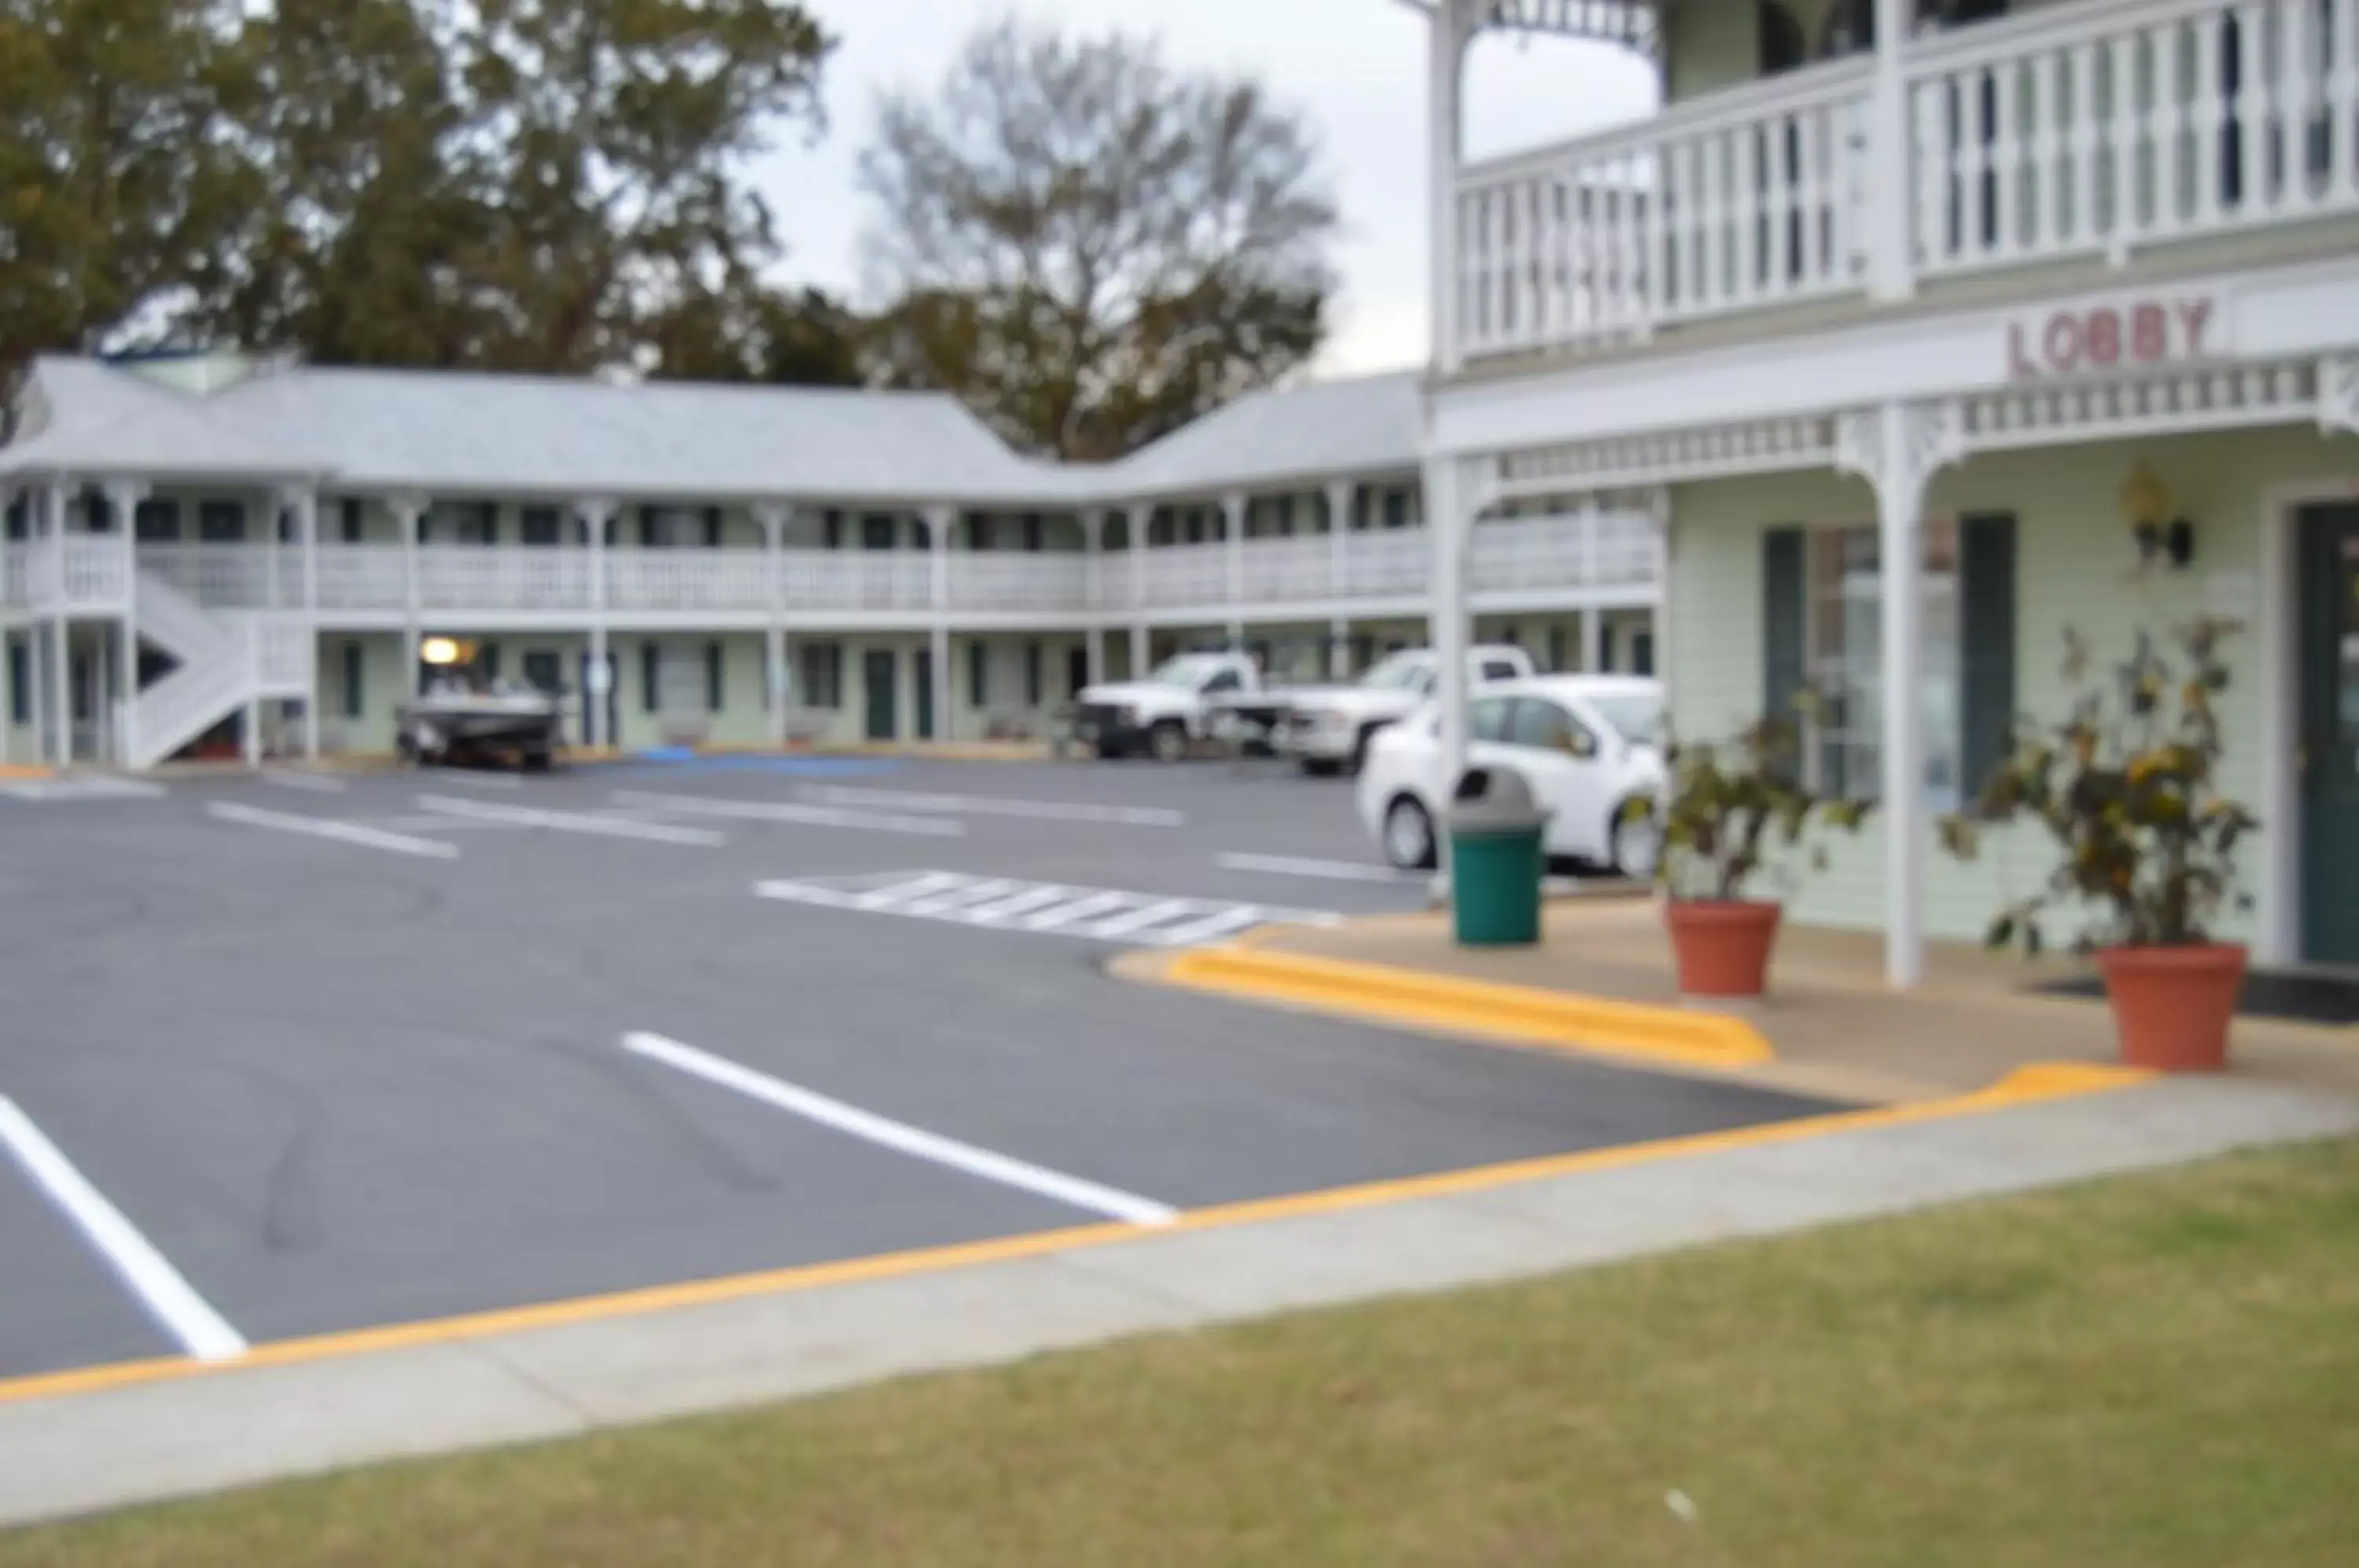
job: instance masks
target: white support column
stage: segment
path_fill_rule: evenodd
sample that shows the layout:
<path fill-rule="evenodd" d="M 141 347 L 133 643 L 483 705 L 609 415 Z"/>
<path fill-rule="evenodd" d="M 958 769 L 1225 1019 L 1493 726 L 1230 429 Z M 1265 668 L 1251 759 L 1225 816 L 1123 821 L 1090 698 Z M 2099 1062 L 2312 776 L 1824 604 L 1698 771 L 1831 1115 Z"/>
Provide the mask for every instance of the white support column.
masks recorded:
<path fill-rule="evenodd" d="M 303 741 L 306 760 L 316 762 L 320 758 L 321 685 L 318 650 L 319 625 L 319 499 L 316 489 L 307 485 L 288 487 L 281 495 L 281 504 L 294 514 L 301 570 L 301 595 L 309 671 L 308 685 L 304 700 Z"/>
<path fill-rule="evenodd" d="M 932 553 L 933 613 L 929 631 L 931 702 L 936 743 L 952 739 L 951 648 L 948 620 L 951 600 L 951 539 L 959 517 L 956 507 L 937 505 L 926 512 Z"/>
<path fill-rule="evenodd" d="M 1458 305 L 1457 187 L 1462 153 L 1462 94 L 1463 61 L 1471 30 L 1469 0 L 1441 0 L 1434 8 L 1429 45 L 1429 186 L 1430 278 L 1434 368 L 1444 376 L 1454 375 L 1462 365 Z"/>
<path fill-rule="evenodd" d="M 1593 604 L 1582 611 L 1579 628 L 1581 673 L 1591 676 L 1599 673 L 1603 670 L 1603 610 Z"/>
<path fill-rule="evenodd" d="M 1654 489 L 1647 498 L 1647 510 L 1653 524 L 1651 559 L 1654 590 L 1649 623 L 1655 652 L 1655 679 L 1661 682 L 1668 702 L 1677 702 L 1673 683 L 1674 664 L 1670 602 L 1670 565 L 1674 539 L 1672 492 L 1667 485 Z"/>
<path fill-rule="evenodd" d="M 1867 256 L 1869 297 L 1888 301 L 1907 299 L 1914 292 L 1913 218 L 1910 197 L 1909 118 L 1902 52 L 1915 24 L 1913 0 L 1875 0 L 1875 48 L 1867 139 L 1866 198 L 1861 214 Z"/>
<path fill-rule="evenodd" d="M 61 476 L 48 488 L 47 502 L 53 585 L 58 596 L 51 640 L 50 697 L 53 738 L 51 744 L 52 761 L 61 768 L 72 763 L 72 722 L 70 685 L 70 623 L 66 593 L 65 561 L 68 501 L 71 484 Z"/>
<path fill-rule="evenodd" d="M 1349 561 L 1351 512 L 1359 488 L 1354 481 L 1333 481 L 1326 487 L 1325 495 L 1329 532 L 1330 560 L 1330 591 L 1332 597 L 1341 602 L 1350 592 Z"/>
<path fill-rule="evenodd" d="M 1467 718 L 1469 626 L 1465 563 L 1469 527 L 1459 461 L 1449 457 L 1429 457 L 1424 467 L 1424 497 L 1434 553 L 1430 642 L 1436 655 L 1440 747 L 1446 788 L 1453 788 L 1466 763 L 1468 736 Z"/>
<path fill-rule="evenodd" d="M 1337 616 L 1331 621 L 1327 665 L 1329 679 L 1340 682 L 1351 680 L 1355 672 L 1351 669 L 1349 622 L 1346 617 Z"/>
<path fill-rule="evenodd" d="M 1886 841 L 1886 973 L 1888 985 L 1904 991 L 1919 984 L 1924 972 L 1923 900 L 1930 835 L 1925 800 L 1922 682 L 1923 512 L 1931 475 L 1963 454 L 1962 426 L 1956 405 L 1893 403 L 1843 416 L 1838 429 L 1837 467 L 1868 480 L 1875 493 L 1878 512 L 1882 661 L 1882 789 L 1877 818 Z"/>
<path fill-rule="evenodd" d="M 785 621 L 785 593 L 782 554 L 784 538 L 793 509 L 785 503 L 764 503 L 752 509 L 765 538 L 767 615 L 765 642 L 766 686 L 769 700 L 767 731 L 773 746 L 782 748 L 787 745 L 790 686 Z"/>
<path fill-rule="evenodd" d="M 125 595 L 118 629 L 119 690 L 122 702 L 116 735 L 118 766 L 128 768 L 136 750 L 136 706 L 139 691 L 138 671 L 136 516 L 138 506 L 148 495 L 148 485 L 143 481 L 116 479 L 105 484 L 104 494 L 122 541 L 126 565 Z"/>
<path fill-rule="evenodd" d="M 1148 572 L 1148 538 L 1155 510 L 1151 505 L 1140 504 L 1130 506 L 1126 513 L 1126 540 L 1131 573 L 1129 602 L 1134 615 L 1130 629 L 1130 680 L 1140 680 L 1147 674 L 1151 649 L 1148 626 L 1145 615 Z"/>
<path fill-rule="evenodd" d="M 607 618 L 610 599 L 605 543 L 606 530 L 620 509 L 618 501 L 602 496 L 579 497 L 573 505 L 589 554 L 589 673 L 582 694 L 582 743 L 585 748 L 614 746 L 618 739 L 607 723 L 613 705 Z"/>
<path fill-rule="evenodd" d="M 402 701 L 407 702 L 418 696 L 418 667 L 419 652 L 422 596 L 420 577 L 419 527 L 428 504 L 424 497 L 414 494 L 399 494 L 387 497 L 387 506 L 393 516 L 402 541 L 405 582 L 404 666 L 401 684 Z"/>
<path fill-rule="evenodd" d="M 1091 606 L 1093 615 L 1104 610 L 1107 596 L 1103 590 L 1107 559 L 1104 550 L 1104 535 L 1108 514 L 1102 507 L 1083 511 L 1080 516 L 1086 558 L 1086 577 L 1092 587 Z M 1085 630 L 1085 683 L 1101 684 L 1105 679 L 1105 627 L 1102 620 L 1093 620 Z"/>
<path fill-rule="evenodd" d="M 1249 497 L 1243 492 L 1229 492 L 1222 497 L 1225 565 L 1225 597 L 1228 607 L 1227 639 L 1231 651 L 1240 650 L 1244 644 L 1244 622 L 1242 607 L 1245 602 L 1245 532 L 1249 508 Z"/>

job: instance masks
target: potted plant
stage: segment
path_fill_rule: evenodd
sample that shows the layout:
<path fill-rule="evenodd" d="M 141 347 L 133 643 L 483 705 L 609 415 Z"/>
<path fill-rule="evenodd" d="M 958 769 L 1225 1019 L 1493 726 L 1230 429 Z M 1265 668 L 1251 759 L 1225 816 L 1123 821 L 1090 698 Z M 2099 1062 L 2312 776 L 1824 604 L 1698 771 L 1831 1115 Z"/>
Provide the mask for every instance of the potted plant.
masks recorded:
<path fill-rule="evenodd" d="M 1984 789 L 1974 819 L 1952 818 L 1943 823 L 1944 845 L 1960 860 L 1975 859 L 1985 828 L 2030 818 L 2047 828 L 2059 861 L 2038 892 L 2000 910 L 1986 933 L 1989 945 L 2038 954 L 2049 945 L 2041 917 L 2058 909 L 2080 921 L 2072 950 L 2093 958 L 2102 974 L 2125 1062 L 2161 1071 L 2216 1071 L 2225 1065 L 2231 1021 L 2249 958 L 2244 945 L 2212 939 L 2221 914 L 2252 906 L 2237 881 L 2237 853 L 2258 822 L 2244 806 L 2222 794 L 2216 778 L 2223 749 L 2214 702 L 2230 679 L 2219 648 L 2231 625 L 2204 619 L 2173 634 L 2185 659 L 2175 670 L 2143 632 L 2111 692 L 2090 682 L 2087 646 L 2068 631 L 2064 678 L 2082 690 L 2063 724 L 2019 725 L 2014 750 Z"/>
<path fill-rule="evenodd" d="M 1814 826 L 1855 833 L 1871 809 L 1865 802 L 1822 800 L 1801 783 L 1799 724 L 1795 719 L 1766 718 L 1726 743 L 1674 745 L 1669 748 L 1669 789 L 1661 807 L 1662 850 L 1656 867 L 1681 994 L 1712 997 L 1758 997 L 1766 988 L 1767 966 L 1782 915 L 1782 901 L 1748 896 L 1763 878 L 1790 878 L 1800 864 L 1823 867 L 1826 849 L 1811 836 Z"/>

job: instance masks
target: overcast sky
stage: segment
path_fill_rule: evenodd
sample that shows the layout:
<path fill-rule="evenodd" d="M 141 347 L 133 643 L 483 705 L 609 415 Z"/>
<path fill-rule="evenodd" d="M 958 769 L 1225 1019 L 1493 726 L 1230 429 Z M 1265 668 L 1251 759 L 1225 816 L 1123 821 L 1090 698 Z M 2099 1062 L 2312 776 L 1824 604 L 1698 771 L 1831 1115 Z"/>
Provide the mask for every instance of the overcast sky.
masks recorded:
<path fill-rule="evenodd" d="M 1157 35 L 1174 61 L 1259 76 L 1281 101 L 1302 111 L 1321 137 L 1343 213 L 1343 286 L 1321 375 L 1343 375 L 1420 365 L 1426 357 L 1425 160 L 1425 40 L 1423 21 L 1397 0 L 812 0 L 813 7 L 841 44 L 827 64 L 823 88 L 831 125 L 816 147 L 793 135 L 756 169 L 789 246 L 788 277 L 857 293 L 857 237 L 865 215 L 853 176 L 880 89 L 933 85 L 971 31 L 1008 13 L 1098 33 L 1115 29 Z M 1470 81 L 1469 150 L 1477 157 L 1630 121 L 1652 107 L 1654 90 L 1648 69 L 1616 49 L 1579 41 L 1490 38 L 1479 44 Z"/>

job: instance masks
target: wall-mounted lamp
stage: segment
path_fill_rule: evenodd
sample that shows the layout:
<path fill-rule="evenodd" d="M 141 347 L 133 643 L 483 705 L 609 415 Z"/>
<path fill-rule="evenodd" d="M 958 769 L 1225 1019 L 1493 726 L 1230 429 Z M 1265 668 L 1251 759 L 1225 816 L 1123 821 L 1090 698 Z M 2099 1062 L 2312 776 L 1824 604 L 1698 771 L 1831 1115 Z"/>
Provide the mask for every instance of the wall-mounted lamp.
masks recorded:
<path fill-rule="evenodd" d="M 447 637 L 429 637 L 420 643 L 419 656 L 422 662 L 437 668 L 447 667 L 470 662 L 473 657 L 473 646 Z"/>
<path fill-rule="evenodd" d="M 2183 517 L 2175 517 L 2171 495 L 2147 463 L 2139 461 L 2123 486 L 2119 502 L 2137 544 L 2141 567 L 2150 567 L 2160 558 L 2178 570 L 2190 565 L 2196 549 L 2193 524 Z"/>

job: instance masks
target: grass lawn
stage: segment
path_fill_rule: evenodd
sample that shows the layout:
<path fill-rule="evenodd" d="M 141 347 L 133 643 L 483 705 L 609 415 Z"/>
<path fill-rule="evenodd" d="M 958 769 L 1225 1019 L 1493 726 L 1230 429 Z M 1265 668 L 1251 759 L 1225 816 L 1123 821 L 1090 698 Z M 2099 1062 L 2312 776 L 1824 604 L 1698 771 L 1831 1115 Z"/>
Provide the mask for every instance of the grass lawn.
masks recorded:
<path fill-rule="evenodd" d="M 2359 1563 L 2359 1141 L 2241 1157 L 2184 1171 L 1488 1290 L 1054 1356 L 1003 1371 L 927 1378 L 756 1412 L 489 1454 L 393 1466 L 0 1537 L 8 1568 L 323 1563 L 431 1568 L 660 1564 L 1348 1565 L 1833 1565 L 2281 1568 Z M 1694 1503 L 1692 1524 L 1666 1506 L 1674 1488 Z"/>

